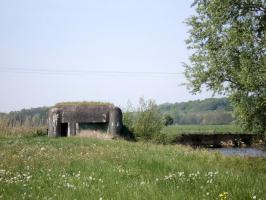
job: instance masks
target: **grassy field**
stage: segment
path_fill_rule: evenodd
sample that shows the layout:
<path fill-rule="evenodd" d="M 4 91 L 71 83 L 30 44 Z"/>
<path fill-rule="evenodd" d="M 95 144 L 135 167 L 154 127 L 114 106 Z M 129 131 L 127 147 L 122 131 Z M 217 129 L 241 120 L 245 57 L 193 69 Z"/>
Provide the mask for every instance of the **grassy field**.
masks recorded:
<path fill-rule="evenodd" d="M 266 193 L 266 160 L 261 158 L 226 157 L 216 153 L 211 153 L 204 150 L 194 150 L 188 147 L 181 146 L 159 145 L 139 142 L 135 143 L 118 140 L 103 141 L 90 138 L 71 138 L 23 137 L 21 138 L 0 138 L 0 199 L 106 199 L 207 199 L 265 199 Z"/>
<path fill-rule="evenodd" d="M 163 132 L 168 134 L 173 135 L 187 133 L 198 133 L 200 134 L 205 133 L 209 134 L 216 133 L 244 133 L 244 131 L 239 126 L 235 125 L 175 125 L 171 126 L 168 126 L 164 128 Z"/>

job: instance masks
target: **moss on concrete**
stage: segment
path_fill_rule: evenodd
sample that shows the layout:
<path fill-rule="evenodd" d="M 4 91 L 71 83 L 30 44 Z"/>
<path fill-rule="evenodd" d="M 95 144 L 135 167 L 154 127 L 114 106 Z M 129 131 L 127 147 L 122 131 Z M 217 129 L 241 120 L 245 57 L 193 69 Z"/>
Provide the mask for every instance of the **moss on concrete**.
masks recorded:
<path fill-rule="evenodd" d="M 108 102 L 99 102 L 89 101 L 91 102 L 85 101 L 81 101 L 83 102 L 61 102 L 56 104 L 55 107 L 59 107 L 72 106 L 113 106 L 113 104 Z"/>

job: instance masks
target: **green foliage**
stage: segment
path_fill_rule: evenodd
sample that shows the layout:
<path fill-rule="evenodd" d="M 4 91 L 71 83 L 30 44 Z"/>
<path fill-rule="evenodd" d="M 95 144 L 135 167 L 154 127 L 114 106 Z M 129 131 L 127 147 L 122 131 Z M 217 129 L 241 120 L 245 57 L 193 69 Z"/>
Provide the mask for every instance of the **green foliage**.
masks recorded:
<path fill-rule="evenodd" d="M 48 107 L 41 107 L 39 108 L 23 109 L 20 111 L 14 111 L 9 113 L 1 114 L 0 117 L 0 137 L 21 137 L 38 136 L 42 136 L 47 135 L 47 121 Z"/>
<path fill-rule="evenodd" d="M 5 126 L 12 127 L 18 127 L 22 126 L 27 127 L 37 127 L 46 126 L 47 122 L 48 110 L 50 108 L 46 107 L 38 107 L 40 108 L 23 109 L 19 111 L 13 111 L 9 113 L 1 114 L 0 117 L 0 124 L 5 124 Z"/>
<path fill-rule="evenodd" d="M 235 116 L 236 114 L 238 120 L 246 130 L 251 130 L 255 133 L 266 133 L 266 97 L 265 93 L 263 97 L 255 96 L 247 96 L 239 93 L 241 93 L 242 92 L 237 92 L 231 96 L 233 102 L 235 106 Z"/>
<path fill-rule="evenodd" d="M 135 108 L 133 106 L 129 101 L 127 107 L 123 112 L 123 120 L 124 130 L 125 128 L 127 132 L 133 133 L 134 131 L 134 121 L 137 113 L 135 112 Z"/>
<path fill-rule="evenodd" d="M 161 130 L 163 127 L 163 118 L 160 112 L 159 111 L 157 106 L 154 101 L 150 100 L 146 101 L 142 98 L 140 98 L 138 107 L 136 108 L 131 109 L 131 113 L 129 110 L 123 114 L 123 122 L 126 127 L 134 134 L 136 138 L 138 138 L 146 140 L 150 140 L 159 135 Z"/>
<path fill-rule="evenodd" d="M 209 98 L 202 100 L 197 100 L 172 104 L 168 103 L 162 104 L 158 106 L 160 112 L 166 115 L 170 115 L 173 119 L 173 124 L 229 124 L 233 122 L 232 107 L 227 98 Z"/>
<path fill-rule="evenodd" d="M 171 104 L 173 103 L 166 103 L 159 105 L 159 107 L 160 111 L 165 112 L 170 112 L 171 114 L 175 112 L 194 112 L 211 111 L 222 110 L 227 111 L 231 111 L 233 110 L 232 106 L 227 98 L 206 98 L 208 99 L 200 100 L 196 100 L 184 102 L 177 103 Z"/>
<path fill-rule="evenodd" d="M 47 129 L 45 128 L 38 128 L 34 131 L 33 136 L 37 137 L 44 136 L 46 136 L 48 134 L 47 131 Z"/>
<path fill-rule="evenodd" d="M 133 128 L 137 138 L 138 137 L 142 138 L 145 140 L 149 140 L 153 138 L 156 135 L 160 134 L 160 132 L 163 127 L 163 122 L 162 115 L 160 114 L 154 101 L 151 100 L 145 101 L 142 97 L 139 102 L 139 107 L 138 105 L 136 117 L 133 124 Z"/>
<path fill-rule="evenodd" d="M 195 93 L 200 92 L 203 86 L 208 90 L 212 90 L 216 93 L 226 94 L 230 96 L 236 112 L 236 116 L 245 128 L 262 133 L 266 131 L 266 68 L 266 58 L 265 54 L 266 38 L 265 34 L 266 26 L 266 2 L 263 0 L 242 0 L 238 1 L 234 0 L 196 0 L 194 4 L 196 7 L 197 14 L 188 19 L 187 23 L 191 28 L 189 32 L 190 35 L 187 41 L 188 47 L 194 51 L 190 58 L 191 64 L 185 65 L 186 69 L 185 73 L 188 80 L 191 91 Z"/>
<path fill-rule="evenodd" d="M 219 111 L 214 111 L 210 112 L 191 112 L 183 114 L 179 121 L 179 124 L 192 124 L 211 125 L 219 125 L 228 124 L 232 123 L 233 119 L 232 114 L 231 112 Z"/>
<path fill-rule="evenodd" d="M 172 116 L 169 114 L 165 114 L 163 119 L 164 121 L 164 125 L 167 126 L 172 125 L 174 121 L 173 120 Z"/>
<path fill-rule="evenodd" d="M 134 129 L 133 125 L 134 125 L 135 114 L 134 109 L 135 109 L 129 101 L 126 110 L 123 111 L 123 126 L 122 130 L 123 136 L 127 139 L 132 140 L 136 140 L 136 135 L 134 133 Z"/>

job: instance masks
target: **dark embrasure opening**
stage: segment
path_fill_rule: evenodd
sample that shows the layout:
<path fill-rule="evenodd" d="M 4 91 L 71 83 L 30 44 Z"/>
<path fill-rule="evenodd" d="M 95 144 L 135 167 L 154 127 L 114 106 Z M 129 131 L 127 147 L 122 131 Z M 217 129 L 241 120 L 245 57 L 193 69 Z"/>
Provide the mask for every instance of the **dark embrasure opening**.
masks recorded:
<path fill-rule="evenodd" d="M 66 137 L 68 132 L 68 123 L 61 123 L 61 135 L 62 137 Z"/>

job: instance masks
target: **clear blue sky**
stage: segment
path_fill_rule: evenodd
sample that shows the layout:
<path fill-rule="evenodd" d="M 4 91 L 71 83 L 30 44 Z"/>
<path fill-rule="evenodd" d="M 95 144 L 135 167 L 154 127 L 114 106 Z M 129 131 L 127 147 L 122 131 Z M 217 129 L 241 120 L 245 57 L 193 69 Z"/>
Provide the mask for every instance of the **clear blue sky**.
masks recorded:
<path fill-rule="evenodd" d="M 108 101 L 124 107 L 129 99 L 135 104 L 140 96 L 155 99 L 157 103 L 170 102 L 177 102 L 211 97 L 210 93 L 205 92 L 200 95 L 191 95 L 181 83 L 186 82 L 183 73 L 182 62 L 187 62 L 189 54 L 184 42 L 188 28 L 183 21 L 194 13 L 194 9 L 189 6 L 194 1 L 158 0 L 100 0 L 96 1 L 86 0 L 22 0 L 0 1 L 0 112 L 4 112 L 45 105 L 49 106 L 61 101 Z M 168 75 L 164 73 L 178 73 Z"/>

